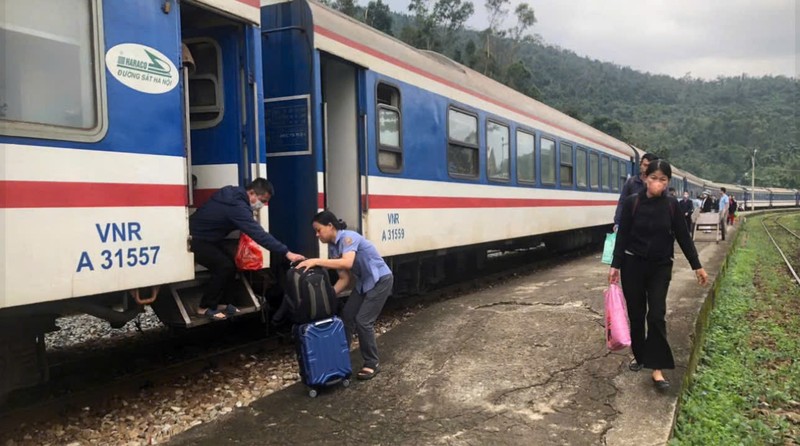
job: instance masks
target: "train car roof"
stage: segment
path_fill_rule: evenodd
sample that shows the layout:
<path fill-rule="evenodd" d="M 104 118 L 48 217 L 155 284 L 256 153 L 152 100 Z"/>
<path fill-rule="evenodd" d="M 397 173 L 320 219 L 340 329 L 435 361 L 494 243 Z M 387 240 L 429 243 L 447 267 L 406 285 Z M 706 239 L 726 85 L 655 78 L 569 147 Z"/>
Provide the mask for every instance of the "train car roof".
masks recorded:
<path fill-rule="evenodd" d="M 717 183 L 719 186 L 724 187 L 729 191 L 741 191 L 745 190 L 741 186 L 733 184 L 723 183 Z"/>
<path fill-rule="evenodd" d="M 784 188 L 780 188 L 770 187 L 765 189 L 769 190 L 770 192 L 777 193 L 794 193 L 797 191 L 793 189 Z"/>
<path fill-rule="evenodd" d="M 249 22 L 256 25 L 260 25 L 261 14 L 260 9 L 264 0 L 191 0 L 187 3 L 191 3 L 223 14 L 229 16 Z"/>
<path fill-rule="evenodd" d="M 510 88 L 440 54 L 414 48 L 371 27 L 312 0 L 305 0 L 309 4 L 313 19 L 315 47 L 374 71 L 446 96 L 469 106 L 528 125 L 538 130 L 559 136 L 585 146 L 611 153 L 618 156 L 633 157 L 635 153 L 630 145 Z"/>

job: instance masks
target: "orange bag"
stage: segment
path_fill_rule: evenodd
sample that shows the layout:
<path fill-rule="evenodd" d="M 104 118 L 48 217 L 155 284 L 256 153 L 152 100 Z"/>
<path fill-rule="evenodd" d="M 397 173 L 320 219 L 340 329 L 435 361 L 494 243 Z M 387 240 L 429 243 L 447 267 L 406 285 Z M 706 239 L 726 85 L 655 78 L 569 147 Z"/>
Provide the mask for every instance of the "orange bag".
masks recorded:
<path fill-rule="evenodd" d="M 263 256 L 259 245 L 250 238 L 247 234 L 241 233 L 235 259 L 235 264 L 239 270 L 247 270 L 251 271 L 260 270 L 263 268 Z"/>

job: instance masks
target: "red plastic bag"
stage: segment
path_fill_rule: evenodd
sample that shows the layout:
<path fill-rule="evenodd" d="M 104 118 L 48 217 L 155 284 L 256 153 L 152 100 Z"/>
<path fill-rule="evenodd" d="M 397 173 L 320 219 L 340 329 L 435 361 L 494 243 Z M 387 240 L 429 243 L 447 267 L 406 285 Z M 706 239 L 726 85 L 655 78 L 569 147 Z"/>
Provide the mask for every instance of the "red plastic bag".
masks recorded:
<path fill-rule="evenodd" d="M 615 283 L 609 286 L 605 293 L 605 311 L 606 333 L 607 348 L 612 351 L 621 350 L 631 345 L 630 330 L 627 315 L 627 311 L 623 293 L 619 285 Z"/>
<path fill-rule="evenodd" d="M 246 270 L 253 271 L 263 269 L 263 256 L 260 246 L 247 235 L 243 233 L 240 236 L 239 242 L 235 259 L 235 264 L 239 270 Z"/>

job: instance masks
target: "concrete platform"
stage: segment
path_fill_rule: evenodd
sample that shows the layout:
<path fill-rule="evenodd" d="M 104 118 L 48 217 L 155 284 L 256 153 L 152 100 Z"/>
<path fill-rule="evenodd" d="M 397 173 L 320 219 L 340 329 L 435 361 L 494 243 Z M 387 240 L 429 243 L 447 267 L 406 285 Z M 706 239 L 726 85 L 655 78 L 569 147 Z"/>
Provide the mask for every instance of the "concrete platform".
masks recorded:
<path fill-rule="evenodd" d="M 689 267 L 676 245 L 676 260 L 668 302 L 668 331 L 678 369 L 666 373 L 674 387 L 663 395 L 653 388 L 649 371 L 628 371 L 629 351 L 611 353 L 606 350 L 602 316 L 608 266 L 600 263 L 599 256 L 572 261 L 499 286 L 428 307 L 379 339 L 383 371 L 369 382 L 354 381 L 349 389 L 338 387 L 311 400 L 300 383 L 271 395 L 216 422 L 199 426 L 172 439 L 171 445 L 346 445 L 658 445 L 667 443 L 685 368 L 690 354 L 695 321 L 700 308 L 711 287 L 699 288 Z M 695 241 L 702 261 L 713 282 L 735 232 L 731 229 L 727 242 Z M 362 365 L 356 352 L 353 368 Z"/>

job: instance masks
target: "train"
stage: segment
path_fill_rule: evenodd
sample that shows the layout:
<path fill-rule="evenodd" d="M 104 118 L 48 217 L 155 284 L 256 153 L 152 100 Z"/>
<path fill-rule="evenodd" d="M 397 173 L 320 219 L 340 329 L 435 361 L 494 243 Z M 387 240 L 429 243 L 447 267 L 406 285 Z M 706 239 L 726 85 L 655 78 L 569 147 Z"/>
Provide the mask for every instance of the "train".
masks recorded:
<path fill-rule="evenodd" d="M 253 215 L 262 226 L 291 249 L 307 256 L 325 255 L 309 224 L 314 213 L 328 208 L 373 242 L 395 272 L 397 288 L 420 289 L 453 274 L 467 275 L 483 266 L 489 251 L 545 246 L 559 252 L 599 241 L 609 229 L 624 181 L 637 173 L 642 151 L 434 52 L 418 50 L 312 0 L 61 0 L 6 0 L 1 49 L 6 78 L 0 88 L 0 231 L 4 258 L 0 268 L 0 396 L 47 379 L 44 334 L 57 329 L 56 317 L 89 313 L 119 328 L 150 306 L 166 326 L 187 330 L 210 322 L 195 316 L 205 271 L 195 264 L 189 245 L 188 216 L 221 187 L 267 176 L 277 191 L 268 205 Z M 230 292 L 245 318 L 268 312 L 267 292 L 275 286 L 277 265 L 265 251 L 262 272 L 241 274 Z M 735 191 L 757 207 L 800 206 L 800 190 L 741 187 Z M 694 194 L 720 187 L 677 167 L 673 187 Z"/>

